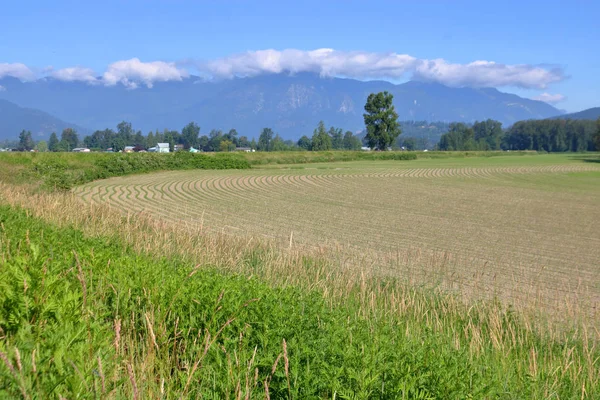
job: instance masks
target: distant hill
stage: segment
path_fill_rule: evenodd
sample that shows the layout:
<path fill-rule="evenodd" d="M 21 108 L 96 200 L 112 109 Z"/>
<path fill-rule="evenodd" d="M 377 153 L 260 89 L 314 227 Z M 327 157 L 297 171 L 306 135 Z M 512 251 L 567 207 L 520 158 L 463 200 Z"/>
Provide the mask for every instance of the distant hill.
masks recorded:
<path fill-rule="evenodd" d="M 583 119 L 591 120 L 595 120 L 600 118 L 600 107 L 596 107 L 588 109 L 582 111 L 568 114 L 564 114 L 553 118 L 557 119 L 568 119 L 585 120 Z"/>
<path fill-rule="evenodd" d="M 11 102 L 0 99 L 0 140 L 7 140 L 16 139 L 21 131 L 24 129 L 32 132 L 34 140 L 46 139 L 53 132 L 59 133 L 67 127 L 71 127 L 83 134 L 87 132 L 85 129 L 80 128 L 73 124 L 68 123 L 45 112 L 35 109 L 21 107 Z"/>
<path fill-rule="evenodd" d="M 364 129 L 363 108 L 367 97 L 370 93 L 387 90 L 394 95 L 394 102 L 401 121 L 471 122 L 490 118 L 500 120 L 506 125 L 525 119 L 544 119 L 560 114 L 557 109 L 546 103 L 523 98 L 491 88 L 453 88 L 438 84 L 413 81 L 398 85 L 383 81 L 363 81 L 339 78 L 323 78 L 316 74 L 300 73 L 295 75 L 277 74 L 210 82 L 194 77 L 175 82 L 156 82 L 151 89 L 142 85 L 134 91 L 118 84 L 114 86 L 92 85 L 80 82 L 67 82 L 46 78 L 31 82 L 22 82 L 13 78 L 0 79 L 0 84 L 6 89 L 0 92 L 0 97 L 20 105 L 45 111 L 61 119 L 92 129 L 114 128 L 118 123 L 124 120 L 132 123 L 134 128 L 145 132 L 163 128 L 180 129 L 191 120 L 201 125 L 201 133 L 208 133 L 212 128 L 228 130 L 235 127 L 242 136 L 257 137 L 262 128 L 270 127 L 287 139 L 296 139 L 304 134 L 311 135 L 319 120 L 324 120 L 327 125 L 332 125 L 356 132 Z"/>

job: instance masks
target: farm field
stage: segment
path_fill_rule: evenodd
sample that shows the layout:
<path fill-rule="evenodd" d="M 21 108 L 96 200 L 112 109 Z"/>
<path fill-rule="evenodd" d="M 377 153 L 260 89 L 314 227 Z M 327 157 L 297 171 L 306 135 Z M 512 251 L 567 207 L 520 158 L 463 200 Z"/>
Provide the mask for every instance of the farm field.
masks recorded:
<path fill-rule="evenodd" d="M 414 284 L 438 286 L 468 297 L 495 296 L 514 302 L 561 313 L 580 312 L 595 318 L 600 300 L 600 231 L 596 228 L 600 215 L 600 165 L 577 155 L 534 155 L 528 156 L 421 159 L 413 161 L 366 161 L 297 165 L 269 165 L 248 170 L 206 171 L 173 171 L 106 179 L 78 187 L 73 191 L 85 204 L 108 204 L 130 215 L 140 213 L 204 231 L 271 239 L 284 247 L 306 246 L 334 252 L 341 264 L 407 280 Z"/>

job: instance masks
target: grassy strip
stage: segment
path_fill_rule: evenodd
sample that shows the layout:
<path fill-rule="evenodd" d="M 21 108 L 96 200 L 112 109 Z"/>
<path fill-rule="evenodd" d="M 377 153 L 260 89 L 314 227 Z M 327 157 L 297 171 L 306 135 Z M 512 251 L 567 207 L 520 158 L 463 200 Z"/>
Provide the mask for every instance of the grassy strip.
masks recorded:
<path fill-rule="evenodd" d="M 250 164 L 239 154 L 194 154 L 185 152 L 167 154 L 145 153 L 134 153 L 130 154 L 122 153 L 32 153 L 4 154 L 0 155 L 0 165 L 6 168 L 5 172 L 0 176 L 5 182 L 18 183 L 37 181 L 46 189 L 55 190 L 68 190 L 77 185 L 99 179 L 138 173 L 167 170 L 204 169 L 245 169 L 250 168 Z"/>
<path fill-rule="evenodd" d="M 18 209 L 0 205 L 0 397 L 47 398 L 156 398 L 235 398 L 465 398 L 596 398 L 598 394 L 597 354 L 577 338 L 559 340 L 538 335 L 515 314 L 492 304 L 463 308 L 450 297 L 403 288 L 392 281 L 359 282 L 340 296 L 326 299 L 321 292 L 301 285 L 269 285 L 265 281 L 236 274 L 224 274 L 207 264 L 194 267 L 181 256 L 159 257 L 140 254 L 124 241 L 106 237 L 88 237 L 72 227 L 51 225 Z M 261 274 L 275 258 L 268 254 L 272 250 L 256 245 L 236 252 L 243 267 Z M 304 257 L 297 260 L 309 271 L 319 269 L 319 260 Z"/>
<path fill-rule="evenodd" d="M 266 152 L 244 153 L 243 155 L 251 165 L 286 164 L 295 164 L 370 160 L 404 160 L 427 159 L 433 158 L 437 159 L 454 158 L 486 157 L 534 155 L 539 153 L 531 151 L 512 152 L 492 151 L 458 151 L 454 152 L 442 151 L 417 152 L 395 151 L 384 152 L 370 151 L 330 151 L 316 152 L 303 151 L 299 152 Z"/>
<path fill-rule="evenodd" d="M 266 152 L 242 153 L 246 160 L 252 165 L 285 164 L 298 164 L 311 163 L 334 162 L 350 161 L 371 160 L 413 160 L 417 159 L 417 154 L 413 152 L 400 152 L 352 151 L 326 151 L 314 152 L 304 151 L 292 152 L 288 151 L 286 152 Z"/>

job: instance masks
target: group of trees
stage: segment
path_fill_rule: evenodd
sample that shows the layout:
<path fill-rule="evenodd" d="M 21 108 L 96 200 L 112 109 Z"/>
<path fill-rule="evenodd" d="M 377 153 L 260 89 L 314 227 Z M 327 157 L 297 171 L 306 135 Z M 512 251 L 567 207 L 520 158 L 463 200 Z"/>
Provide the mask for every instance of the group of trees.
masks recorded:
<path fill-rule="evenodd" d="M 523 121 L 515 123 L 511 128 L 507 130 L 504 140 L 504 147 L 509 150 L 532 150 L 552 152 L 576 152 L 600 150 L 600 146 L 594 141 L 600 133 L 600 119 L 595 122 L 591 120 L 567 120 L 555 119 L 553 120 Z"/>
<path fill-rule="evenodd" d="M 500 122 L 491 120 L 476 123 L 471 126 L 461 123 L 455 123 L 451 124 L 447 133 L 442 135 L 437 149 L 450 151 L 457 150 L 529 150 L 551 152 L 576 152 L 600 150 L 600 119 L 595 122 L 591 120 L 574 120 L 548 119 L 546 120 L 531 120 L 517 122 L 507 130 L 503 130 Z"/>
<path fill-rule="evenodd" d="M 350 131 L 343 132 L 342 128 L 331 127 L 327 129 L 324 122 L 320 121 L 311 138 L 305 135 L 300 138 L 296 144 L 299 149 L 314 151 L 341 150 L 360 150 L 362 144 L 361 140 Z"/>
<path fill-rule="evenodd" d="M 448 132 L 442 135 L 438 146 L 439 150 L 448 151 L 452 151 L 463 150 L 467 151 L 472 150 L 479 150 L 483 151 L 490 150 L 500 150 L 504 134 L 501 122 L 489 119 L 488 120 L 476 123 L 471 126 L 461 123 L 451 123 L 448 129 Z"/>
<path fill-rule="evenodd" d="M 121 122 L 117 127 L 117 132 L 111 129 L 107 129 L 94 132 L 92 135 L 84 137 L 83 144 L 90 149 L 104 149 L 111 148 L 115 151 L 123 150 L 127 146 L 133 146 L 138 149 L 147 149 L 155 146 L 159 143 L 169 143 L 172 152 L 176 145 L 182 145 L 186 150 L 193 147 L 205 151 L 228 151 L 240 147 L 250 147 L 252 143 L 247 137 L 243 136 L 238 137 L 238 133 L 235 129 L 231 129 L 227 134 L 220 130 L 213 130 L 207 135 L 200 136 L 200 127 L 194 122 L 190 122 L 180 131 L 166 129 L 162 131 L 150 132 L 146 136 L 140 131 L 134 131 L 130 122 Z"/>
<path fill-rule="evenodd" d="M 79 142 L 79 139 L 76 131 L 71 128 L 68 128 L 63 130 L 60 141 L 58 139 L 56 133 L 52 133 L 48 142 L 44 141 L 35 142 L 31 132 L 23 130 L 19 135 L 19 139 L 17 149 L 23 151 L 37 150 L 43 152 L 48 150 L 53 152 L 62 151 L 69 151 L 77 147 Z"/>

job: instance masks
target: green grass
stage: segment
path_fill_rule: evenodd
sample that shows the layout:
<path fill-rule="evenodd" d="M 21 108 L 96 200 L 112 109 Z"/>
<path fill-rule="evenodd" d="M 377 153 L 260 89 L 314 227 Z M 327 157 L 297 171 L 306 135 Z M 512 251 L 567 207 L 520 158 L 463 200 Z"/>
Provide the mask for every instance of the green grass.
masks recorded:
<path fill-rule="evenodd" d="M 212 169 L 241 169 L 250 168 L 250 164 L 239 154 L 226 153 L 210 154 L 194 154 L 186 152 L 168 154 L 142 153 L 127 154 L 123 153 L 0 153 L 0 165 L 1 169 L 0 180 L 12 184 L 36 183 L 47 190 L 68 190 L 78 185 L 95 180 L 138 173 L 169 170 Z"/>
<path fill-rule="evenodd" d="M 344 301 L 326 301 L 320 292 L 292 286 L 274 287 L 255 278 L 221 273 L 209 265 L 195 267 L 176 257 L 150 258 L 109 237 L 87 237 L 73 228 L 52 226 L 17 209 L 0 206 L 0 398 L 224 398 L 231 397 L 264 398 L 266 389 L 272 398 L 561 398 L 595 398 L 599 395 L 596 350 L 589 350 L 577 335 L 563 341 L 537 335 L 512 312 L 492 303 L 463 309 L 452 298 L 407 288 L 397 294 L 407 312 L 389 313 L 384 302 L 363 298 L 366 288 L 348 293 Z M 242 260 L 260 270 L 261 254 L 249 251 Z M 365 283 L 371 290 L 380 292 L 394 282 Z"/>

